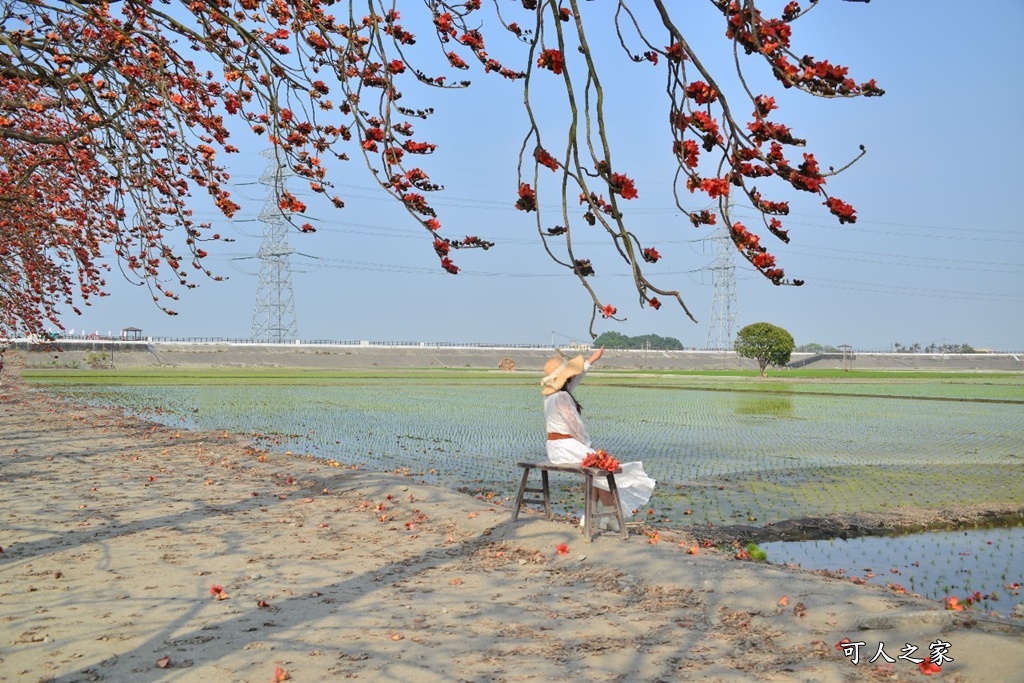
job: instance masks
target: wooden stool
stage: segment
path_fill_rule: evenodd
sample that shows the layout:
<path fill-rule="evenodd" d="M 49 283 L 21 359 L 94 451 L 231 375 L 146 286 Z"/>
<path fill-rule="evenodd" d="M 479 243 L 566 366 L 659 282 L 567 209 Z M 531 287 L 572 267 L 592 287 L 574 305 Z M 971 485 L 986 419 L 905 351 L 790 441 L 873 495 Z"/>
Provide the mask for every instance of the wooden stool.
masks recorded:
<path fill-rule="evenodd" d="M 585 482 L 585 495 L 583 531 L 587 542 L 591 542 L 596 520 L 608 517 L 616 519 L 622 539 L 628 537 L 625 521 L 614 475 L 621 472 L 621 467 L 613 471 L 592 467 L 568 464 L 559 464 L 543 461 L 541 462 L 518 462 L 517 467 L 523 468 L 523 475 L 514 506 L 512 521 L 517 521 L 523 503 L 532 503 L 543 504 L 546 519 L 552 520 L 550 500 L 549 472 L 565 472 L 583 474 Z M 607 483 L 612 497 L 614 510 L 610 512 L 598 512 L 593 497 L 594 477 L 604 477 Z M 541 473 L 541 488 L 527 488 L 530 472 L 535 469 Z M 527 493 L 539 493 L 542 497 L 527 499 L 523 496 Z"/>

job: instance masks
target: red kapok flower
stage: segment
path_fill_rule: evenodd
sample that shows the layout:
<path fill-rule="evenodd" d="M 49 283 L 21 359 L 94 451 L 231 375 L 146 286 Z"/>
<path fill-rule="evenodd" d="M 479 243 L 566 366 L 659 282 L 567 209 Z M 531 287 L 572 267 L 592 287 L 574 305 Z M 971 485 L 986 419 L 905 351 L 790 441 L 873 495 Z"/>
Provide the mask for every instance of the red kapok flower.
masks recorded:
<path fill-rule="evenodd" d="M 709 178 L 701 181 L 699 185 L 700 189 L 708 194 L 710 198 L 714 199 L 720 196 L 728 196 L 729 192 L 729 181 L 725 178 Z"/>
<path fill-rule="evenodd" d="M 566 543 L 562 543 L 557 546 L 556 550 L 559 555 L 563 555 L 568 553 L 569 551 L 568 547 Z"/>
<path fill-rule="evenodd" d="M 613 472 L 617 471 L 620 465 L 619 461 L 601 448 L 587 454 L 581 463 L 582 467 L 593 467 Z"/>
<path fill-rule="evenodd" d="M 645 261 L 652 263 L 658 261 L 661 257 L 660 253 L 656 249 L 652 248 L 646 248 L 642 250 L 642 255 Z"/>
<path fill-rule="evenodd" d="M 446 56 L 453 67 L 460 69 L 469 69 L 468 65 L 457 53 L 453 52 L 449 52 Z"/>
<path fill-rule="evenodd" d="M 940 673 L 942 668 L 938 665 L 932 662 L 930 657 L 925 657 L 923 661 L 918 664 L 919 669 L 923 675 L 930 675 L 934 673 Z"/>
<path fill-rule="evenodd" d="M 852 206 L 832 196 L 824 203 L 829 209 L 831 213 L 839 218 L 840 224 L 856 222 L 855 210 Z"/>
<path fill-rule="evenodd" d="M 518 192 L 519 198 L 515 205 L 517 209 L 528 212 L 536 209 L 536 193 L 528 183 L 521 183 Z"/>
<path fill-rule="evenodd" d="M 632 199 L 637 197 L 638 193 L 634 185 L 634 181 L 623 174 L 613 173 L 610 178 L 610 188 L 612 192 L 618 192 L 625 199 Z"/>
<path fill-rule="evenodd" d="M 441 261 L 441 265 L 444 270 L 453 275 L 459 273 L 459 267 L 454 264 L 448 257 L 444 257 Z"/>
<path fill-rule="evenodd" d="M 561 74 L 564 68 L 564 57 L 560 50 L 552 49 L 545 49 L 541 54 L 537 61 L 537 65 L 542 68 L 547 68 L 557 75 Z"/>
<path fill-rule="evenodd" d="M 615 307 L 610 304 L 607 304 L 601 308 L 603 317 L 610 317 L 614 316 L 617 311 Z"/>
<path fill-rule="evenodd" d="M 553 171 L 557 171 L 559 164 L 547 151 L 542 148 L 538 147 L 535 152 L 535 157 L 538 163 L 549 168 Z"/>
<path fill-rule="evenodd" d="M 671 61 L 682 61 L 688 58 L 681 45 L 679 42 L 674 42 L 670 45 L 665 47 L 666 54 L 670 62 Z"/>
<path fill-rule="evenodd" d="M 694 81 L 687 86 L 684 93 L 698 104 L 701 105 L 716 101 L 718 96 L 716 91 L 707 84 L 701 81 Z"/>

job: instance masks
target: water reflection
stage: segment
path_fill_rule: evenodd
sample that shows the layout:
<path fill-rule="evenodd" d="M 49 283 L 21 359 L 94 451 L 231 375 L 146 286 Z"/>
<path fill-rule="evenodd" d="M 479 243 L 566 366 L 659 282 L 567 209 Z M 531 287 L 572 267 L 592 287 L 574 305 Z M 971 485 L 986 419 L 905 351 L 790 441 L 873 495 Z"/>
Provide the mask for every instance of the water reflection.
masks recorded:
<path fill-rule="evenodd" d="M 791 397 L 783 395 L 755 395 L 751 396 L 737 395 L 736 399 L 735 414 L 743 416 L 791 417 L 795 416 L 793 401 Z"/>
<path fill-rule="evenodd" d="M 759 545 L 768 552 L 768 561 L 775 564 L 795 564 L 804 568 L 839 572 L 854 580 L 861 580 L 939 600 L 955 594 L 961 603 L 969 596 L 981 593 L 982 600 L 971 609 L 1010 616 L 1024 601 L 1020 588 L 1024 581 L 1024 526 L 961 531 L 939 531 L 892 537 L 863 537 L 849 540 L 837 539 L 796 542 L 772 542 Z"/>

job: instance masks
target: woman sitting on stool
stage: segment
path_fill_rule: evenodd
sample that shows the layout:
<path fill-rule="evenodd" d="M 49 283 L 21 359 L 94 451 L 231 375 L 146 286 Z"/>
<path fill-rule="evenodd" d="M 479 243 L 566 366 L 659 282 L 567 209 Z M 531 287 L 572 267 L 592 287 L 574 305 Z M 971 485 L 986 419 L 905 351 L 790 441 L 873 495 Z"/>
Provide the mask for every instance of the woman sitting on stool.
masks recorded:
<path fill-rule="evenodd" d="M 552 463 L 580 465 L 588 454 L 594 451 L 581 418 L 581 406 L 572 393 L 588 370 L 602 357 L 604 350 L 602 346 L 585 361 L 582 355 L 570 359 L 559 357 L 551 358 L 544 366 L 545 377 L 541 380 L 547 433 L 546 450 L 548 458 Z M 623 509 L 624 516 L 631 516 L 633 511 L 647 504 L 656 482 L 645 473 L 642 462 L 621 463 L 622 472 L 616 475 L 615 479 Z M 606 482 L 595 477 L 594 484 L 594 494 L 598 502 L 604 506 L 612 507 L 613 501 Z M 608 522 L 616 532 L 618 524 L 613 520 L 602 518 L 602 527 L 606 528 Z M 580 519 L 581 527 L 585 520 Z"/>

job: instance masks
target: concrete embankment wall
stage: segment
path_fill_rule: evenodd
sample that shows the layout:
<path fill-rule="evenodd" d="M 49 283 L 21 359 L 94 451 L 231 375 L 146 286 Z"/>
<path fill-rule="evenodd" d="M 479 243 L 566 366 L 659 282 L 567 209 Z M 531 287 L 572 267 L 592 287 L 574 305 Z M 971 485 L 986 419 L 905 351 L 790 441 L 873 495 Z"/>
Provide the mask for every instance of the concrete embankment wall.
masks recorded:
<path fill-rule="evenodd" d="M 23 354 L 25 367 L 113 367 L 121 369 L 147 367 L 241 367 L 357 370 L 379 368 L 472 368 L 497 369 L 510 360 L 516 370 L 540 370 L 553 353 L 551 349 L 496 347 L 331 345 L 128 342 L 62 342 L 60 351 L 14 344 Z M 792 356 L 791 365 L 812 369 L 968 371 L 1024 371 L 1024 356 L 1009 354 L 941 354 L 871 353 L 837 354 L 797 354 Z M 757 369 L 754 362 L 726 351 L 655 351 L 607 350 L 601 363 L 603 367 L 634 370 L 671 369 Z M 580 351 L 566 350 L 572 356 Z"/>

